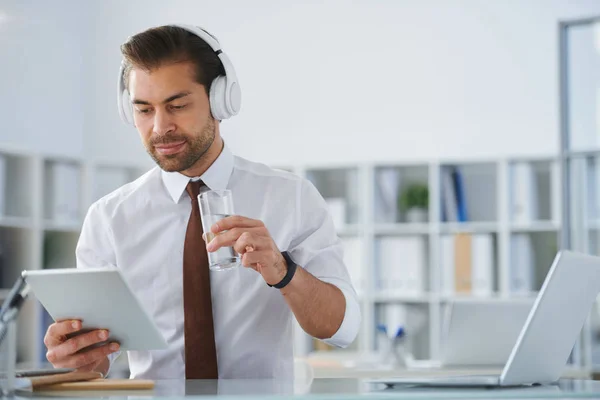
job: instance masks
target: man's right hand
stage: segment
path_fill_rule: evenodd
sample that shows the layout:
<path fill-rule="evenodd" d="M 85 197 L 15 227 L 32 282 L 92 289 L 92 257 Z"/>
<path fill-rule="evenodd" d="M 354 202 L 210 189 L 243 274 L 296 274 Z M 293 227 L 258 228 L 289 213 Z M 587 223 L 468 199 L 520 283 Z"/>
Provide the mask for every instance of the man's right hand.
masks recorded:
<path fill-rule="evenodd" d="M 82 333 L 71 337 L 67 335 L 78 333 L 82 327 L 81 321 L 75 320 L 67 320 L 65 321 L 57 322 L 50 325 L 44 338 L 44 343 L 48 349 L 46 356 L 47 360 L 56 368 L 73 368 L 79 371 L 97 371 L 106 375 L 109 366 L 108 355 L 119 350 L 119 343 L 108 343 L 101 346 L 88 349 L 84 349 L 90 346 L 107 341 L 108 335 L 108 330 L 95 330 L 90 332 Z"/>

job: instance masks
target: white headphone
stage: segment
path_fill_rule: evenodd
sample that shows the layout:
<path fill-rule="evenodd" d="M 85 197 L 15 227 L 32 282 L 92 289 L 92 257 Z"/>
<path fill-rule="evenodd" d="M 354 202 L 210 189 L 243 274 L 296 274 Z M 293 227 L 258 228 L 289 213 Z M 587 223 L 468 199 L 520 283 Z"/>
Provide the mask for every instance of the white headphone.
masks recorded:
<path fill-rule="evenodd" d="M 196 35 L 209 45 L 220 59 L 225 71 L 225 75 L 218 76 L 212 81 L 209 91 L 209 96 L 211 112 L 214 118 L 218 120 L 223 120 L 231 117 L 235 115 L 239 112 L 241 104 L 241 92 L 235 71 L 232 64 L 227 56 L 221 49 L 218 40 L 212 35 L 202 28 L 189 25 L 177 24 L 170 25 L 175 26 L 186 30 Z M 124 72 L 125 66 L 125 61 L 123 60 L 120 67 L 118 83 L 118 109 L 122 120 L 126 123 L 133 124 L 133 112 L 128 90 L 125 86 Z"/>

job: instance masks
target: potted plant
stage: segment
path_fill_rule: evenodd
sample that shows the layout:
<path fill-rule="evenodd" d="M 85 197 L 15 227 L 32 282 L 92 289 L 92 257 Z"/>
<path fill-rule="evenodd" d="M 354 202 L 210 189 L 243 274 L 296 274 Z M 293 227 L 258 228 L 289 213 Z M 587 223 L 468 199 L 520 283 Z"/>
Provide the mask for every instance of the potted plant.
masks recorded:
<path fill-rule="evenodd" d="M 403 190 L 399 199 L 399 208 L 401 212 L 406 213 L 406 222 L 413 223 L 422 223 L 427 221 L 427 214 L 429 197 L 428 194 L 428 188 L 426 184 L 418 183 L 412 183 Z"/>

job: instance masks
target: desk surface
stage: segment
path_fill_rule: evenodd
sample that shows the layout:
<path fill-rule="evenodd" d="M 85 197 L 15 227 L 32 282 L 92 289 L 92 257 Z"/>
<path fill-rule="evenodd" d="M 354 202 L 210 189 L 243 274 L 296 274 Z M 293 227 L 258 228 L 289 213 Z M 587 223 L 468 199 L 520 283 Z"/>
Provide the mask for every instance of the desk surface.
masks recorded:
<path fill-rule="evenodd" d="M 171 380 L 157 381 L 154 391 L 135 391 L 121 392 L 110 391 L 98 392 L 54 392 L 29 394 L 35 399 L 80 398 L 117 398 L 121 399 L 168 398 L 174 399 L 200 397 L 207 398 L 219 396 L 248 399 L 285 398 L 293 395 L 300 398 L 313 399 L 397 398 L 406 399 L 467 399 L 471 398 L 508 399 L 536 398 L 540 399 L 563 398 L 600 398 L 600 382 L 589 380 L 560 380 L 557 385 L 533 387 L 486 389 L 442 389 L 409 387 L 399 388 L 388 388 L 382 384 L 374 384 L 365 379 L 345 378 L 317 378 L 310 381 L 252 380 Z"/>

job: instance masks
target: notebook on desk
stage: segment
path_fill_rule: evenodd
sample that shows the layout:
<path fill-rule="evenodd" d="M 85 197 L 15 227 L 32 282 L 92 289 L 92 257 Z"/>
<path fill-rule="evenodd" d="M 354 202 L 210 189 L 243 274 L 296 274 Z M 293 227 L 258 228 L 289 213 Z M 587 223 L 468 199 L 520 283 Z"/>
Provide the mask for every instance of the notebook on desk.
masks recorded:
<path fill-rule="evenodd" d="M 35 377 L 25 378 L 17 378 L 15 382 L 18 389 L 22 391 L 59 391 L 82 390 L 150 390 L 154 388 L 154 381 L 150 380 L 116 379 L 104 379 L 101 373 L 97 372 L 78 372 L 74 371 L 65 373 L 51 374 L 43 376 L 36 375 Z"/>
<path fill-rule="evenodd" d="M 369 382 L 384 383 L 389 386 L 403 385 L 459 387 L 474 386 L 513 386 L 555 383 L 564 371 L 570 353 L 600 291 L 600 257 L 582 254 L 563 250 L 557 254 L 508 358 L 500 375 L 485 375 L 451 376 L 424 378 L 390 378 L 373 380 Z"/>

